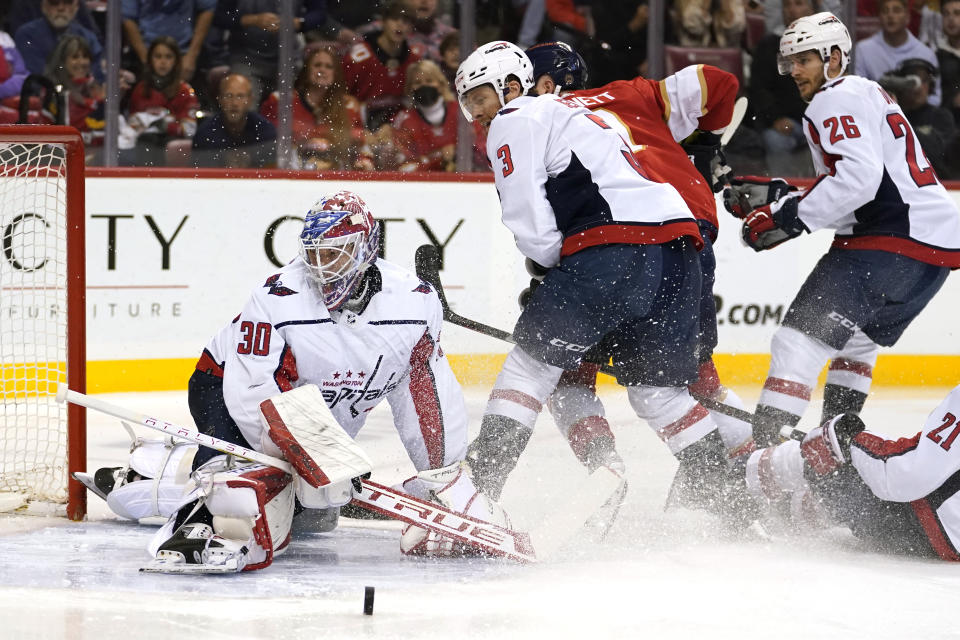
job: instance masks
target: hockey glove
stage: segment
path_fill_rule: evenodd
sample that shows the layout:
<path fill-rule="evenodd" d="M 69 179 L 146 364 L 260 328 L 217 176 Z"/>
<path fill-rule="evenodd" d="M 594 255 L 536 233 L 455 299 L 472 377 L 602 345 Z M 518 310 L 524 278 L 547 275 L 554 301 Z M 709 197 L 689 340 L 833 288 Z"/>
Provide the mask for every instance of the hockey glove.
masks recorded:
<path fill-rule="evenodd" d="M 796 187 L 779 178 L 770 179 L 759 177 L 748 176 L 740 178 L 734 178 L 730 180 L 730 184 L 723 189 L 723 200 L 725 208 L 735 217 L 741 219 L 745 218 L 753 209 L 776 201 L 790 192 L 797 191 Z"/>
<path fill-rule="evenodd" d="M 788 195 L 774 202 L 755 209 L 745 218 L 742 229 L 742 237 L 745 243 L 756 251 L 760 251 L 772 248 L 788 240 L 796 237 L 808 229 L 798 217 L 798 196 Z"/>
<path fill-rule="evenodd" d="M 698 130 L 681 142 L 681 146 L 714 193 L 720 192 L 729 182 L 729 177 L 732 173 L 732 169 L 727 163 L 720 142 L 720 135 L 706 131 Z"/>
<path fill-rule="evenodd" d="M 521 309 L 526 307 L 536 289 L 542 282 L 549 269 L 537 263 L 529 258 L 526 258 L 524 264 L 529 275 L 531 276 L 530 285 L 521 292 L 518 297 L 518 303 Z"/>
<path fill-rule="evenodd" d="M 850 461 L 850 450 L 852 439 L 866 428 L 860 417 L 852 413 L 846 413 L 835 417 L 821 426 L 810 431 L 801 443 L 801 455 L 813 471 L 820 476 L 826 475 L 837 469 L 841 465 Z"/>

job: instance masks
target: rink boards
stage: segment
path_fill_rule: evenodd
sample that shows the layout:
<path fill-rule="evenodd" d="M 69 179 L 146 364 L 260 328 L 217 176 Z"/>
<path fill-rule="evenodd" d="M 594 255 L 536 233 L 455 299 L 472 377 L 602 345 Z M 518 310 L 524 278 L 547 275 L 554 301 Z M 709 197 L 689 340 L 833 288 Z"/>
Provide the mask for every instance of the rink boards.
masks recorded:
<path fill-rule="evenodd" d="M 327 181 L 292 173 L 238 173 L 228 179 L 216 172 L 128 173 L 101 169 L 87 179 L 87 272 L 88 390 L 103 391 L 183 389 L 198 355 L 212 333 L 236 315 L 253 287 L 296 255 L 296 238 L 303 215 L 320 195 L 345 188 L 359 192 L 383 224 L 384 258 L 411 268 L 415 247 L 431 241 L 443 247 L 443 279 L 451 305 L 459 314 L 510 330 L 518 314 L 517 295 L 529 281 L 510 233 L 500 224 L 498 196 L 491 180 L 485 178 L 397 179 L 357 180 L 355 174 Z M 829 232 L 806 236 L 759 255 L 740 244 L 738 222 L 723 212 L 716 251 L 718 260 L 716 292 L 720 306 L 718 361 L 722 376 L 734 383 L 754 383 L 766 373 L 770 338 L 801 282 L 832 239 Z M 960 339 L 953 310 L 960 291 L 960 281 L 954 276 L 894 349 L 885 351 L 877 370 L 877 383 L 954 385 L 960 380 Z M 448 325 L 442 340 L 458 375 L 463 383 L 491 383 L 508 347 L 504 343 Z"/>

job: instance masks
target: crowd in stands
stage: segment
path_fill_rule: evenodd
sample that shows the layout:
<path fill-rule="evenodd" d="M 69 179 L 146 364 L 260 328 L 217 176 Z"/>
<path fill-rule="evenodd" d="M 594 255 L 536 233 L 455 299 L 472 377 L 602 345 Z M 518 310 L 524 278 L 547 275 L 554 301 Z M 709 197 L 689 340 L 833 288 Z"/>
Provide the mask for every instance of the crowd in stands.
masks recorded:
<path fill-rule="evenodd" d="M 294 0 L 295 68 L 292 90 L 292 146 L 286 163 L 301 169 L 371 171 L 454 171 L 460 114 L 452 82 L 461 58 L 457 0 Z M 278 161 L 276 141 L 283 100 L 276 86 L 280 29 L 279 0 L 121 0 L 123 42 L 120 80 L 119 163 L 135 166 L 275 167 Z M 826 9 L 842 15 L 844 0 L 668 0 L 665 41 L 668 50 L 728 52 L 750 103 L 748 117 L 728 147 L 728 155 L 743 161 L 737 172 L 795 176 L 811 175 L 812 168 L 801 125 L 805 106 L 791 79 L 777 73 L 778 37 L 792 20 Z M 97 162 L 105 131 L 105 3 L 82 0 L 7 0 L 0 17 L 0 125 L 17 122 L 21 98 L 29 101 L 28 122 L 65 122 L 80 129 L 90 150 L 88 161 Z M 879 82 L 900 103 L 941 178 L 960 178 L 960 0 L 858 0 L 853 72 Z M 578 49 L 587 60 L 593 86 L 646 74 L 649 9 L 646 0 L 476 0 L 477 42 L 503 38 L 527 47 L 541 40 L 563 40 Z M 483 134 L 474 128 L 474 165 L 484 169 Z M 60 103 L 50 100 L 51 85 L 60 96 Z"/>

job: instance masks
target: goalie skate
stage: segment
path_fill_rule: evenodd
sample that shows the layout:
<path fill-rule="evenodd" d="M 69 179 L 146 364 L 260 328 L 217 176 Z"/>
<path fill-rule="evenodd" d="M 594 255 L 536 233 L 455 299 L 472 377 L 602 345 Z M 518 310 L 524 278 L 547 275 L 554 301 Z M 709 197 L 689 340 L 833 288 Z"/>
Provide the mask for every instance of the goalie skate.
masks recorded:
<path fill-rule="evenodd" d="M 209 525 L 201 523 L 187 523 L 173 537 L 161 546 L 152 562 L 140 569 L 141 572 L 154 573 L 201 573 L 208 574 L 241 572 L 246 565 L 248 557 L 248 547 L 238 542 L 227 539 L 215 534 Z"/>

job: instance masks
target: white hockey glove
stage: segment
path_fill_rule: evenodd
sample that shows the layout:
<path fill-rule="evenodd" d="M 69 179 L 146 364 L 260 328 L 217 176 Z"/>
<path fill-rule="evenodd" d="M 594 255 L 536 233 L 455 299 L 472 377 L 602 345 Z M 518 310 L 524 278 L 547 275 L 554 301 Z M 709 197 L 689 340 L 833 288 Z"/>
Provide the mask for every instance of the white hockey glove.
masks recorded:
<path fill-rule="evenodd" d="M 801 455 L 812 470 L 819 476 L 824 476 L 834 471 L 843 464 L 850 461 L 850 450 L 852 439 L 866 428 L 864 423 L 856 414 L 846 413 L 835 417 L 821 426 L 810 431 L 804 438 L 800 445 Z"/>
<path fill-rule="evenodd" d="M 798 188 L 779 178 L 772 179 L 752 176 L 731 179 L 729 186 L 725 187 L 723 191 L 723 200 L 725 208 L 736 218 L 743 219 L 755 208 L 772 203 L 791 192 L 797 191 Z"/>
<path fill-rule="evenodd" d="M 458 462 L 439 469 L 423 471 L 403 483 L 402 489 L 415 497 L 436 502 L 452 510 L 508 528 L 512 527 L 508 516 L 500 505 L 478 491 L 462 463 Z M 431 557 L 458 557 L 484 555 L 482 551 L 449 537 L 408 524 L 403 530 L 401 541 L 401 551 L 407 555 L 421 555 Z"/>
<path fill-rule="evenodd" d="M 745 218 L 742 229 L 742 238 L 745 243 L 756 251 L 768 250 L 809 230 L 798 217 L 799 196 L 790 194 L 770 204 L 764 205 L 755 209 Z"/>

